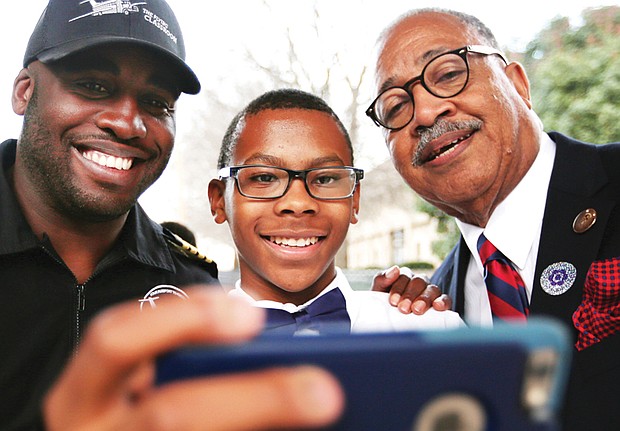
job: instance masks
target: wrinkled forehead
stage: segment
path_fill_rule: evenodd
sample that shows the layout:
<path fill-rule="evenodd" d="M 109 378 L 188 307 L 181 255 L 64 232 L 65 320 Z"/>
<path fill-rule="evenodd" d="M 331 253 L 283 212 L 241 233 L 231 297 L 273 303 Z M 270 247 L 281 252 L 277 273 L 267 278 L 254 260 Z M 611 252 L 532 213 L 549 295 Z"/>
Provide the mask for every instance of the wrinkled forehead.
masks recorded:
<path fill-rule="evenodd" d="M 406 17 L 397 22 L 386 30 L 379 39 L 376 50 L 375 83 L 378 89 L 386 87 L 401 74 L 408 77 L 417 75 L 428 61 L 441 53 L 467 45 L 481 43 L 481 36 L 458 18 L 449 14 L 433 12 L 427 12 Z"/>

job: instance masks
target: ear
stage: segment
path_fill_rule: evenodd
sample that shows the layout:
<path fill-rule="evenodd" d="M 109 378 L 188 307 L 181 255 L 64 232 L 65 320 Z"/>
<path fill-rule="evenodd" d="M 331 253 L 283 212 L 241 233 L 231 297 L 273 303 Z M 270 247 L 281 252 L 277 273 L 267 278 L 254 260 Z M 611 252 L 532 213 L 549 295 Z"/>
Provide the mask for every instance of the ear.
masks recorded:
<path fill-rule="evenodd" d="M 353 203 L 352 201 L 353 205 L 352 207 L 350 223 L 352 224 L 356 224 L 359 220 L 360 197 L 360 192 L 361 184 L 358 184 L 355 191 L 353 197 L 352 195 Z"/>
<path fill-rule="evenodd" d="M 24 115 L 25 111 L 34 91 L 34 87 L 35 83 L 30 71 L 26 67 L 19 72 L 19 73 L 14 82 L 12 97 L 12 106 L 15 113 L 19 115 Z"/>
<path fill-rule="evenodd" d="M 520 96 L 529 109 L 532 109 L 532 106 L 529 81 L 525 70 L 521 64 L 517 62 L 511 62 L 505 69 L 508 78 L 512 81 L 513 85 Z"/>
<path fill-rule="evenodd" d="M 210 181 L 208 188 L 208 195 L 210 204 L 211 212 L 214 217 L 214 221 L 218 224 L 224 223 L 227 219 L 225 209 L 225 192 L 226 186 L 225 182 L 217 179 L 214 179 Z"/>

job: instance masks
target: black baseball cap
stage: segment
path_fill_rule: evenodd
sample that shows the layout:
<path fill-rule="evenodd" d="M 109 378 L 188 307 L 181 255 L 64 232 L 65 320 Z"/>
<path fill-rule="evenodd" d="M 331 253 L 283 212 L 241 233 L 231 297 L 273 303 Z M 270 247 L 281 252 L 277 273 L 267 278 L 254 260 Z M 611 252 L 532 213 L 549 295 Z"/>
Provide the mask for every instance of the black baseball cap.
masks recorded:
<path fill-rule="evenodd" d="M 151 49 L 161 55 L 177 68 L 181 92 L 195 94 L 200 91 L 200 83 L 196 75 L 185 62 L 185 48 L 180 26 L 172 10 L 164 0 L 50 0 L 31 35 L 24 58 L 24 67 L 36 60 L 46 63 L 55 61 L 84 49 L 103 44 L 123 42 L 142 45 Z"/>

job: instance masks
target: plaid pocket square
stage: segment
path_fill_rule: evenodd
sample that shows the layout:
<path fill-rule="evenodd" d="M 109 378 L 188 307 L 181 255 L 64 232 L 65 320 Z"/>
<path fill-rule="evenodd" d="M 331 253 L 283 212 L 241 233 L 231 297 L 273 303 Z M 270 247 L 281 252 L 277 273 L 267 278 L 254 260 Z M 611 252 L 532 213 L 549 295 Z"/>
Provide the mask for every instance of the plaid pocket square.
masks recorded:
<path fill-rule="evenodd" d="M 578 350 L 582 350 L 617 332 L 620 328 L 620 257 L 593 262 L 588 271 L 586 277 L 582 301 L 573 315 L 573 322 L 579 333 L 578 339 L 575 346 Z"/>

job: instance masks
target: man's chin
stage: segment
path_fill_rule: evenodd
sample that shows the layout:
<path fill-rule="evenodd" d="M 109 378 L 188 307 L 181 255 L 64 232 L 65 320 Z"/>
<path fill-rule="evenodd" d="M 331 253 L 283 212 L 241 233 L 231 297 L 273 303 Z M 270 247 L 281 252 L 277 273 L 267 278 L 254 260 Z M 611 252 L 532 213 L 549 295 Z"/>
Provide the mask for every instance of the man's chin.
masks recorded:
<path fill-rule="evenodd" d="M 111 199 L 106 202 L 99 199 L 96 201 L 91 200 L 75 205 L 71 208 L 65 208 L 63 211 L 68 218 L 81 222 L 102 223 L 113 221 L 126 216 L 137 201 L 131 200 L 121 202 L 117 199 L 115 200 Z"/>

